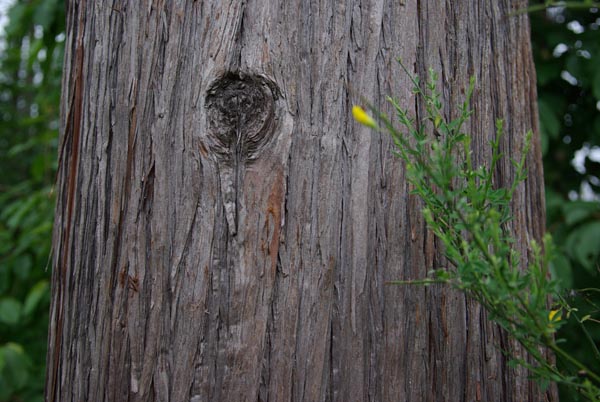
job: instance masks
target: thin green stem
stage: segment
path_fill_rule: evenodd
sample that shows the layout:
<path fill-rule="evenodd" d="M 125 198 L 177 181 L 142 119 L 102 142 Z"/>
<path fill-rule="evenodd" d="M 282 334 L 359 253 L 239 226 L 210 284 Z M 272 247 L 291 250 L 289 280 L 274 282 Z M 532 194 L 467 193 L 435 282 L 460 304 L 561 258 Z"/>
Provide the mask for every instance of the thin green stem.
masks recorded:
<path fill-rule="evenodd" d="M 449 280 L 443 279 L 424 279 L 420 280 L 406 280 L 386 281 L 385 284 L 388 285 L 420 285 L 443 284 L 447 284 Z"/>
<path fill-rule="evenodd" d="M 571 313 L 575 318 L 577 322 L 585 336 L 593 351 L 596 358 L 596 359 L 600 361 L 600 352 L 597 347 L 594 341 L 589 332 L 577 314 L 573 311 Z"/>
<path fill-rule="evenodd" d="M 586 366 L 578 360 L 566 352 L 561 348 L 554 343 L 548 343 L 547 346 L 557 355 L 563 358 L 572 364 L 577 368 L 585 373 L 585 375 L 592 379 L 597 383 L 600 384 L 600 376 L 591 370 Z"/>
<path fill-rule="evenodd" d="M 600 289 L 598 288 L 583 288 L 581 289 L 574 289 L 574 291 L 579 293 L 588 292 L 596 292 L 600 293 Z"/>

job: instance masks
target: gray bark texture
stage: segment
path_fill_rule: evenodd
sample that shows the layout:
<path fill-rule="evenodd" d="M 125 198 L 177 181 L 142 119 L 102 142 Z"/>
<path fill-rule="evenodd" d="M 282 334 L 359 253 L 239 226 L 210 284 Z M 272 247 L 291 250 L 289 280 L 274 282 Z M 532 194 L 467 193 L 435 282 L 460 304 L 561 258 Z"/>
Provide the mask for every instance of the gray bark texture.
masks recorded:
<path fill-rule="evenodd" d="M 527 5 L 525 0 L 393 0 L 103 1 L 68 1 L 57 210 L 54 236 L 53 279 L 46 401 L 233 401 L 376 401 L 556 401 L 554 390 L 543 392 L 519 369 L 510 368 L 502 351 L 515 347 L 474 302 L 445 287 L 402 287 L 385 285 L 386 281 L 424 278 L 430 269 L 446 265 L 438 243 L 425 227 L 418 200 L 412 195 L 389 138 L 354 123 L 349 110 L 364 97 L 390 113 L 383 96 L 393 95 L 417 113 L 419 108 L 410 93 L 411 85 L 394 60 L 401 58 L 414 72 L 424 76 L 429 66 L 439 71 L 448 116 L 455 116 L 471 74 L 478 79 L 469 127 L 478 164 L 487 162 L 496 118 L 505 118 L 507 133 L 500 144 L 505 155 L 518 157 L 526 129 L 537 130 L 536 94 L 527 17 L 507 15 Z M 529 178 L 517 192 L 511 228 L 525 257 L 528 239 L 539 238 L 544 230 L 543 177 L 538 140 L 528 158 Z M 511 163 L 502 162 L 495 176 L 499 185 L 508 183 L 513 174 Z"/>

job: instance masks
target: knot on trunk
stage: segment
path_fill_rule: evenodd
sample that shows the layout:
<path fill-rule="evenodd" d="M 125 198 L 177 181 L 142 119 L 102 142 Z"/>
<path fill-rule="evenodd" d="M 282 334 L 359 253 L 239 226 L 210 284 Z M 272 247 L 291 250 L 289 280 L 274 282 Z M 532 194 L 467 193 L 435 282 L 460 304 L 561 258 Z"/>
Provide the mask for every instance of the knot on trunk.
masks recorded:
<path fill-rule="evenodd" d="M 273 136 L 275 103 L 278 92 L 275 83 L 261 76 L 236 73 L 228 73 L 212 82 L 207 92 L 205 104 L 211 151 L 223 162 L 230 163 L 234 161 L 243 162 L 257 158 L 261 150 Z"/>

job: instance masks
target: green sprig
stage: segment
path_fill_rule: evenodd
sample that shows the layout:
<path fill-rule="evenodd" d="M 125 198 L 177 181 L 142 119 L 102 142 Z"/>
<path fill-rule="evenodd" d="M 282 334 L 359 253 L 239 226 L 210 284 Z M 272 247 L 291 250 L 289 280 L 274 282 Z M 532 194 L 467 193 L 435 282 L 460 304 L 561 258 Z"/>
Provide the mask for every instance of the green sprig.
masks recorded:
<path fill-rule="evenodd" d="M 472 113 L 469 106 L 476 82 L 471 78 L 464 102 L 457 106 L 459 116 L 452 120 L 446 119 L 440 93 L 437 89 L 437 73 L 431 69 L 423 90 L 419 77 L 410 73 L 399 59 L 400 65 L 413 85 L 412 93 L 422 102 L 425 117 L 419 122 L 392 97 L 387 98 L 403 131 L 398 130 L 387 116 L 375 108 L 369 107 L 383 124 L 377 126 L 378 131 L 387 131 L 395 146 L 395 155 L 404 162 L 407 176 L 415 194 L 424 202 L 423 214 L 428 227 L 442 243 L 450 268 L 433 270 L 428 278 L 414 280 L 399 280 L 388 283 L 398 285 L 413 285 L 448 284 L 480 303 L 487 310 L 489 317 L 520 343 L 533 359 L 534 364 L 513 356 L 513 363 L 526 367 L 541 384 L 556 382 L 572 387 L 591 400 L 600 395 L 600 376 L 584 365 L 557 345 L 554 334 L 565 323 L 558 311 L 548 307 L 559 305 L 567 311 L 568 306 L 557 290 L 556 282 L 549 279 L 549 262 L 553 254 L 553 245 L 549 234 L 544 237 L 543 248 L 533 240 L 529 245 L 530 256 L 526 262 L 515 247 L 516 242 L 506 225 L 512 220 L 511 203 L 516 190 L 527 177 L 526 161 L 533 135 L 531 130 L 525 135 L 520 157 L 511 161 L 514 169 L 514 178 L 506 188 L 494 186 L 493 177 L 501 158 L 500 141 L 504 131 L 503 121 L 497 120 L 494 140 L 490 141 L 491 157 L 488 166 L 474 167 L 472 157 L 471 136 L 463 130 Z M 560 371 L 544 350 L 549 350 L 574 369 L 574 373 Z M 576 375 L 584 371 L 586 376 Z"/>

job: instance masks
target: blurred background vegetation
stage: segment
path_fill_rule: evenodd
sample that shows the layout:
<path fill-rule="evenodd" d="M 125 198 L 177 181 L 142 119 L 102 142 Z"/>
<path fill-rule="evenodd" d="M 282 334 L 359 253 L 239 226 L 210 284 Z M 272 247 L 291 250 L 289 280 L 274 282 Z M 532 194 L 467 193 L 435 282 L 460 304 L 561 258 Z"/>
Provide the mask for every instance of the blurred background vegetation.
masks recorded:
<path fill-rule="evenodd" d="M 53 185 L 55 181 L 62 55 L 64 48 L 64 0 L 0 0 L 0 401 L 43 401 L 43 394 L 49 302 L 49 261 L 54 204 Z M 545 169 L 548 229 L 553 235 L 561 253 L 554 263 L 554 274 L 561 279 L 565 297 L 577 310 L 558 336 L 567 340 L 563 347 L 593 368 L 600 363 L 600 293 L 592 289 L 600 286 L 600 10 L 592 7 L 580 8 L 556 7 L 531 14 L 532 36 L 538 81 L 539 107 Z M 577 396 L 561 389 L 561 401 L 578 401 Z M 545 1 L 531 1 L 532 6 Z"/>
<path fill-rule="evenodd" d="M 566 301 L 577 310 L 557 335 L 566 341 L 562 346 L 590 368 L 598 368 L 600 364 L 600 292 L 600 196 L 600 10 L 596 8 L 554 8 L 546 11 L 531 13 L 532 37 L 537 74 L 540 119 L 544 160 L 544 170 L 546 190 L 547 226 L 561 252 L 553 265 L 555 275 L 561 279 Z M 561 401 L 579 401 L 578 395 L 561 388 Z"/>
<path fill-rule="evenodd" d="M 61 73 L 64 36 L 64 5 L 62 0 L 7 1 L 0 3 L 0 23 L 4 24 L 4 32 L 0 33 L 0 401 L 42 401 L 44 383 L 49 301 L 49 260 L 54 204 L 52 187 L 55 180 Z"/>

